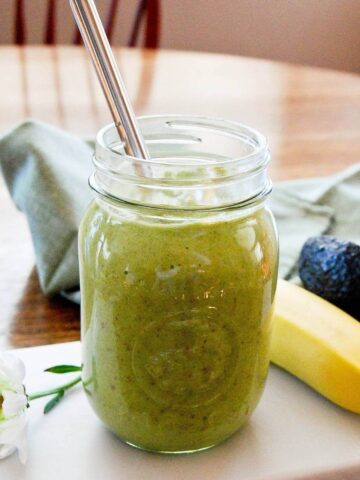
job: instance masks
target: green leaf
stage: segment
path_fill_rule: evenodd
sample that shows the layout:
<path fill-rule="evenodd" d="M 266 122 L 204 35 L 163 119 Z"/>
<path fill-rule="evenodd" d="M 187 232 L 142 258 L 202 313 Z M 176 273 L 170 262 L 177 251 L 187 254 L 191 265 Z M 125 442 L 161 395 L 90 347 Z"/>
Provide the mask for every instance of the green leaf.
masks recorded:
<path fill-rule="evenodd" d="M 64 390 L 60 390 L 56 396 L 55 396 L 45 405 L 44 410 L 44 414 L 46 414 L 50 412 L 60 401 L 63 397 L 65 392 Z"/>
<path fill-rule="evenodd" d="M 68 365 L 58 365 L 49 368 L 43 371 L 57 374 L 61 374 L 73 372 L 77 372 L 82 370 L 82 367 L 80 366 Z"/>

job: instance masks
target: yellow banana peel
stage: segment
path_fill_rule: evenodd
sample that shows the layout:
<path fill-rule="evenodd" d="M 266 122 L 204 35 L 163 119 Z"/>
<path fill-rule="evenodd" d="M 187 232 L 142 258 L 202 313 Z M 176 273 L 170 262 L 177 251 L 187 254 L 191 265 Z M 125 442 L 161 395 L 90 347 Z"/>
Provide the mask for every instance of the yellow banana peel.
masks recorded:
<path fill-rule="evenodd" d="M 297 377 L 336 404 L 350 411 L 360 414 L 360 322 L 328 302 L 304 289 L 283 280 L 279 280 L 275 304 L 271 350 L 271 361 Z"/>

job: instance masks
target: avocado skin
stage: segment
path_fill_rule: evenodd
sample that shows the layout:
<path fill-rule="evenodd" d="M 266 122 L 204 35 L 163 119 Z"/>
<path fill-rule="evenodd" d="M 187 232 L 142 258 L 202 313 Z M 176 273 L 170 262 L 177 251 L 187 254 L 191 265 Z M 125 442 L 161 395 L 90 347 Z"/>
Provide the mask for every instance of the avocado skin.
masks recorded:
<path fill-rule="evenodd" d="M 301 251 L 299 261 L 299 275 L 306 289 L 318 295 L 351 314 L 360 321 L 360 246 L 352 242 L 348 242 L 340 240 L 332 236 L 324 235 L 309 238 L 305 243 Z"/>

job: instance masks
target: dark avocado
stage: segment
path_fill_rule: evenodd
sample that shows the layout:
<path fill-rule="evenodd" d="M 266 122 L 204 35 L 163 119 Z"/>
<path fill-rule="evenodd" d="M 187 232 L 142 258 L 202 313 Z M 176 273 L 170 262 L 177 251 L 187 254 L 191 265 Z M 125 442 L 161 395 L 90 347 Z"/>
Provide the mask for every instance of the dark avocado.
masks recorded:
<path fill-rule="evenodd" d="M 324 235 L 310 238 L 305 242 L 300 255 L 299 264 L 299 275 L 306 289 L 318 295 L 346 311 L 359 320 L 360 320 L 360 246 L 352 242 L 343 241 L 331 236 Z"/>

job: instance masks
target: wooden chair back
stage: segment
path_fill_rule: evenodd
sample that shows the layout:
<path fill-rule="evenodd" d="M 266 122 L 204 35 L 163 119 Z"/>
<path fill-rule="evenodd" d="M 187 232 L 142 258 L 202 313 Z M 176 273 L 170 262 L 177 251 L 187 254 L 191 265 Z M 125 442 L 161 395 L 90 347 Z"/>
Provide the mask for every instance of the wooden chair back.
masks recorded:
<path fill-rule="evenodd" d="M 144 47 L 151 48 L 157 48 L 159 44 L 160 30 L 160 0 L 139 0 L 132 24 L 130 37 L 127 43 L 128 46 L 135 46 L 139 40 L 142 25 L 145 21 L 144 29 L 145 31 L 144 38 Z M 27 43 L 27 32 L 25 6 L 26 0 L 16 0 L 14 28 L 14 43 L 18 45 L 23 45 Z M 44 31 L 43 43 L 47 45 L 54 45 L 56 42 L 57 24 L 56 19 L 56 0 L 47 0 L 47 12 Z M 120 9 L 120 0 L 111 0 L 110 3 L 105 23 L 105 29 L 110 41 L 112 41 L 115 27 L 117 14 Z M 81 44 L 81 37 L 76 27 L 74 31 L 73 43 L 77 45 Z"/>

